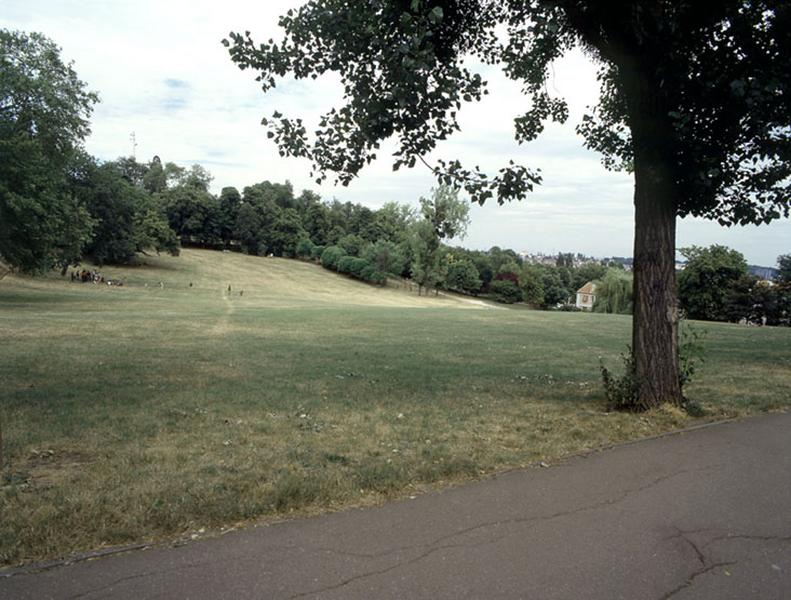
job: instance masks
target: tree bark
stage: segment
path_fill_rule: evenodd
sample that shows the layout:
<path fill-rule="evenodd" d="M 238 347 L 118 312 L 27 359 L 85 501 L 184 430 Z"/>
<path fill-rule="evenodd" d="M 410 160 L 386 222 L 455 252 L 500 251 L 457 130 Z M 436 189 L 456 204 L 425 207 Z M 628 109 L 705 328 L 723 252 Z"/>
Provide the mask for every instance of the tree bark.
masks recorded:
<path fill-rule="evenodd" d="M 639 165 L 635 163 L 635 211 L 633 317 L 632 349 L 637 387 L 639 408 L 650 409 L 666 402 L 680 406 L 682 399 L 679 373 L 677 296 L 675 270 L 675 250 L 676 212 L 671 190 L 662 168 L 649 164 Z"/>
<path fill-rule="evenodd" d="M 677 196 L 673 151 L 673 132 L 661 83 L 650 69 L 624 69 L 624 78 L 634 153 L 635 205 L 633 329 L 632 346 L 639 409 L 649 409 L 667 402 L 679 406 L 683 400 L 679 375 L 677 294 L 675 268 L 676 219 Z"/>

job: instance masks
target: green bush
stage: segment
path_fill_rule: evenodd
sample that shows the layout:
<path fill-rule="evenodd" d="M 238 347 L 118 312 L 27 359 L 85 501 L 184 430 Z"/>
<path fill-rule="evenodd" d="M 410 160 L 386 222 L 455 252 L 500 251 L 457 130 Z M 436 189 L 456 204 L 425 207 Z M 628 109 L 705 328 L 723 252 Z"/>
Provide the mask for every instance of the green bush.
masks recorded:
<path fill-rule="evenodd" d="M 362 271 L 361 275 L 361 279 L 368 282 L 375 283 L 380 285 L 385 283 L 387 278 L 386 274 L 377 269 L 376 265 L 368 263 Z"/>
<path fill-rule="evenodd" d="M 378 240 L 378 241 L 365 247 L 361 254 L 369 263 L 375 266 L 376 270 L 385 273 L 389 273 L 396 276 L 400 276 L 405 266 L 406 259 L 402 250 L 399 246 L 392 242 L 384 240 Z"/>
<path fill-rule="evenodd" d="M 620 377 L 616 376 L 600 362 L 600 367 L 605 395 L 609 410 L 636 411 L 644 410 L 638 399 L 638 388 L 633 354 L 631 348 L 627 346 L 627 353 L 620 355 L 624 366 L 624 373 Z M 678 328 L 682 331 L 679 346 L 679 383 L 682 389 L 690 382 L 696 371 L 698 365 L 704 361 L 704 352 L 703 341 L 707 332 L 700 332 L 689 326 L 683 327 L 680 323 Z M 684 397 L 682 407 L 693 417 L 703 416 L 706 412 L 696 401 L 692 401 Z"/>
<path fill-rule="evenodd" d="M 347 274 L 353 274 L 352 268 L 353 262 L 358 259 L 352 256 L 345 255 L 340 258 L 337 262 L 336 270 L 340 273 Z"/>
<path fill-rule="evenodd" d="M 359 279 L 363 279 L 363 271 L 370 263 L 364 259 L 355 257 L 351 260 L 350 274 Z"/>
<path fill-rule="evenodd" d="M 337 246 L 328 246 L 323 252 L 321 256 L 321 263 L 324 268 L 334 270 L 338 270 L 338 263 L 341 258 L 345 256 L 345 253 L 343 249 Z"/>
<path fill-rule="evenodd" d="M 491 283 L 490 289 L 496 301 L 509 304 L 518 302 L 522 300 L 522 292 L 518 285 L 512 281 L 507 279 L 502 280 L 496 280 Z"/>
<path fill-rule="evenodd" d="M 316 260 L 320 260 L 324 251 L 326 247 L 322 245 L 314 245 L 311 254 L 311 259 Z"/>
<path fill-rule="evenodd" d="M 338 246 L 342 247 L 347 255 L 354 256 L 358 256 L 366 243 L 365 240 L 358 236 L 353 234 L 348 234 L 338 240 Z"/>
<path fill-rule="evenodd" d="M 307 238 L 303 238 L 299 240 L 296 246 L 295 251 L 296 256 L 300 258 L 309 258 L 312 256 L 315 246 L 311 240 Z"/>

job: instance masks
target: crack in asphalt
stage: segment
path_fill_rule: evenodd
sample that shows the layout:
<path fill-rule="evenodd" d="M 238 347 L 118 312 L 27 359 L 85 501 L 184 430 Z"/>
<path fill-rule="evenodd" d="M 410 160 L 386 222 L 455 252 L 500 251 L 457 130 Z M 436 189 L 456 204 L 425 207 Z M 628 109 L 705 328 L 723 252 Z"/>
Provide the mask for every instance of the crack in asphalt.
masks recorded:
<path fill-rule="evenodd" d="M 722 562 L 714 563 L 708 566 L 706 566 L 694 572 L 688 577 L 686 581 L 677 587 L 660 597 L 659 600 L 667 600 L 678 593 L 691 586 L 697 578 L 717 568 L 731 566 L 737 564 L 738 561 L 730 561 L 728 562 Z"/>
<path fill-rule="evenodd" d="M 720 562 L 709 564 L 704 551 L 708 547 L 723 541 L 741 539 L 752 540 L 786 542 L 791 542 L 791 536 L 739 534 L 726 534 L 715 537 L 700 546 L 687 536 L 714 530 L 710 528 L 706 528 L 691 530 L 684 530 L 674 527 L 677 533 L 664 540 L 683 539 L 694 551 L 698 560 L 703 568 L 692 573 L 685 582 L 664 595 L 658 600 L 667 600 L 676 594 L 691 586 L 698 577 L 717 568 L 737 564 L 738 561 Z"/>
<path fill-rule="evenodd" d="M 751 540 L 785 542 L 791 542 L 791 536 L 777 535 L 762 535 L 740 534 L 726 534 L 714 538 L 710 540 L 703 545 L 703 549 L 709 546 L 723 541 L 740 539 Z"/>
<path fill-rule="evenodd" d="M 695 471 L 681 470 L 655 479 L 644 485 L 625 491 L 616 498 L 611 498 L 592 504 L 565 511 L 561 511 L 548 515 L 507 519 L 482 523 L 442 536 L 428 543 L 391 549 L 384 552 L 367 555 L 353 554 L 359 557 L 366 558 L 380 558 L 394 553 L 423 548 L 427 548 L 425 552 L 405 562 L 399 562 L 384 568 L 359 574 L 328 586 L 303 592 L 289 596 L 289 600 L 327 592 L 338 589 L 365 578 L 384 574 L 389 572 L 418 562 L 440 550 L 464 547 L 472 548 L 500 541 L 505 536 L 498 536 L 493 539 L 482 542 L 436 545 L 445 541 L 483 529 L 503 525 L 537 523 L 545 522 L 583 512 L 590 511 L 612 506 L 621 502 L 632 496 L 651 488 L 680 475 L 687 474 Z M 323 550 L 335 552 L 342 554 L 351 554 L 340 550 L 324 548 Z"/>

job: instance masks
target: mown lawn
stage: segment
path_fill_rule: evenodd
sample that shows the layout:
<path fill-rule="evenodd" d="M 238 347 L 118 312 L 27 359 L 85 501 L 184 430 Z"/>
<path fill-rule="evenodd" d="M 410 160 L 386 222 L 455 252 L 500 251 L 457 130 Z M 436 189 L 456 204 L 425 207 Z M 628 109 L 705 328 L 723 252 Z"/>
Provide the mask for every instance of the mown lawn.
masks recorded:
<path fill-rule="evenodd" d="M 0 282 L 0 408 L 5 462 L 0 487 L 0 563 L 20 563 L 105 546 L 210 533 L 246 522 L 364 504 L 539 461 L 551 462 L 578 451 L 719 418 L 787 408 L 791 402 L 791 330 L 706 323 L 706 361 L 687 394 L 709 411 L 701 420 L 669 408 L 642 415 L 606 413 L 598 375 L 600 357 L 612 367 L 629 341 L 629 317 L 487 308 L 452 298 L 422 298 L 397 288 L 372 288 L 300 262 L 191 250 L 178 257 L 147 258 L 145 267 L 102 270 L 105 275 L 124 278 L 124 288 L 71 283 L 57 276 L 35 279 L 7 277 Z"/>

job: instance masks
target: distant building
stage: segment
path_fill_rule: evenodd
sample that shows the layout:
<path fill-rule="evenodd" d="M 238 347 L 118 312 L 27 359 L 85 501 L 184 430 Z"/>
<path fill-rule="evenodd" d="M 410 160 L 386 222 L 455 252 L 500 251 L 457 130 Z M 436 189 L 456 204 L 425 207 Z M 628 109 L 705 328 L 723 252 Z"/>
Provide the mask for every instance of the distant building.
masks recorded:
<path fill-rule="evenodd" d="M 593 282 L 588 282 L 580 288 L 576 293 L 576 306 L 583 310 L 592 310 L 596 298 L 595 294 L 596 286 Z"/>

